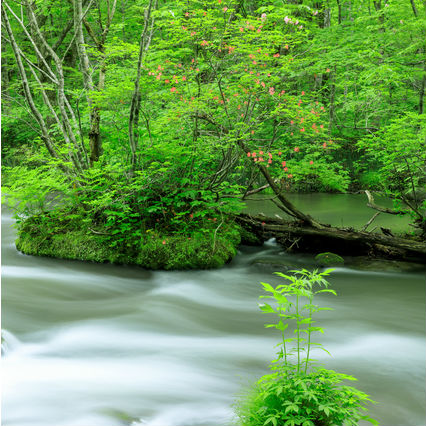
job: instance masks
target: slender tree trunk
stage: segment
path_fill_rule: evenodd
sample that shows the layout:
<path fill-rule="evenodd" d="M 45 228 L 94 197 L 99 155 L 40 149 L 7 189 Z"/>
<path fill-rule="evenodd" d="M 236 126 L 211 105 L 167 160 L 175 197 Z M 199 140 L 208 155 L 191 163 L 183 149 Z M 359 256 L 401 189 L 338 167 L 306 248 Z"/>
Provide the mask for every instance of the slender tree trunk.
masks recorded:
<path fill-rule="evenodd" d="M 131 151 L 131 161 L 133 168 L 136 164 L 137 160 L 138 136 L 138 126 L 140 110 L 140 82 L 143 60 L 146 52 L 149 47 L 152 38 L 153 22 L 151 19 L 151 10 L 156 7 L 157 0 L 150 0 L 148 7 L 145 12 L 144 21 L 144 27 L 141 34 L 137 67 L 137 75 L 134 84 L 134 89 L 131 104 L 129 118 L 129 128 L 128 132 Z M 151 30 L 149 33 L 149 28 L 150 20 L 151 22 Z"/>
<path fill-rule="evenodd" d="M 2 108 L 7 108 L 8 103 L 9 105 L 9 100 L 5 101 L 5 98 L 9 99 L 9 71 L 8 62 L 7 58 L 5 54 L 5 47 L 4 42 L 1 47 L 2 54 L 1 69 L 1 91 L 3 103 Z"/>
<path fill-rule="evenodd" d="M 331 72 L 330 71 L 329 78 L 330 87 L 329 108 L 329 131 L 331 132 L 334 125 L 335 109 L 335 93 L 336 89 L 334 79 L 335 78 L 333 73 Z"/>
<path fill-rule="evenodd" d="M 54 146 L 49 134 L 48 127 L 42 115 L 36 106 L 33 97 L 30 87 L 26 71 L 22 61 L 20 50 L 16 42 L 9 20 L 9 19 L 2 2 L 1 9 L 3 23 L 5 27 L 13 50 L 21 80 L 22 85 L 25 97 L 32 113 L 40 127 L 42 139 L 48 151 L 53 158 L 60 158 Z"/>
<path fill-rule="evenodd" d="M 90 153 L 90 162 L 93 166 L 93 163 L 99 160 L 99 158 L 102 154 L 102 143 L 100 129 L 100 120 L 101 122 L 100 108 L 95 104 L 90 111 L 90 121 L 91 125 L 89 133 Z M 103 91 L 105 83 L 106 72 L 105 57 L 105 50 L 103 45 L 99 45 L 98 48 L 102 55 L 101 59 L 102 63 L 100 64 L 99 75 L 99 79 L 97 89 L 99 92 Z"/>
<path fill-rule="evenodd" d="M 418 13 L 415 5 L 414 0 L 410 0 L 410 2 L 414 16 L 417 18 L 418 17 Z"/>
<path fill-rule="evenodd" d="M 423 114 L 424 110 L 425 91 L 426 87 L 426 60 L 425 60 L 423 72 L 423 76 L 421 85 L 420 89 L 419 100 L 419 114 Z"/>
<path fill-rule="evenodd" d="M 114 0 L 112 6 L 107 1 L 107 16 L 105 25 L 103 24 L 100 3 L 98 3 L 98 23 L 102 33 L 98 39 L 91 26 L 82 14 L 82 4 L 81 0 L 75 0 L 76 5 L 75 10 L 75 21 L 74 25 L 76 25 L 76 19 L 79 26 L 78 31 L 77 43 L 79 50 L 80 61 L 82 65 L 82 70 L 88 90 L 87 98 L 90 110 L 90 129 L 89 134 L 90 156 L 90 164 L 92 165 L 97 162 L 102 154 L 102 144 L 100 128 L 101 116 L 101 109 L 94 103 L 90 92 L 98 91 L 99 92 L 103 91 L 104 87 L 107 67 L 106 66 L 106 60 L 105 43 L 116 10 L 117 0 Z M 98 79 L 99 79 L 97 87 L 95 87 L 90 71 L 90 64 L 88 56 L 84 46 L 84 37 L 82 27 L 84 25 L 89 35 L 93 40 L 100 55 L 100 59 Z"/>
<path fill-rule="evenodd" d="M 77 170 L 81 170 L 84 166 L 83 161 L 83 154 L 82 149 L 78 143 L 75 134 L 77 128 L 77 124 L 72 112 L 70 112 L 68 107 L 69 103 L 65 91 L 65 81 L 62 61 L 53 49 L 47 42 L 40 30 L 35 14 L 28 0 L 25 0 L 30 22 L 37 36 L 37 40 L 40 41 L 42 49 L 46 52 L 45 57 L 40 51 L 37 44 L 28 32 L 26 32 L 38 56 L 46 67 L 57 86 L 57 102 L 61 117 L 60 127 L 69 148 L 73 152 L 72 156 Z M 48 58 L 52 58 L 55 64 L 56 72 L 53 71 L 48 62 Z M 48 101 L 46 104 L 52 112 L 52 107 Z M 25 25 L 20 22 L 22 28 L 26 31 Z"/>
<path fill-rule="evenodd" d="M 342 10 L 340 0 L 335 0 L 337 1 L 338 11 L 338 24 L 341 24 L 342 20 Z"/>
<path fill-rule="evenodd" d="M 100 132 L 100 114 L 99 109 L 95 106 L 92 98 L 92 94 L 95 90 L 89 59 L 86 48 L 83 30 L 83 20 L 84 20 L 82 4 L 82 0 L 74 0 L 74 29 L 76 37 L 76 44 L 80 62 L 80 66 L 83 76 L 84 83 L 87 93 L 87 100 L 90 111 L 90 128 L 89 135 L 90 157 L 90 164 L 92 165 L 99 160 L 99 158 L 102 152 L 102 144 Z"/>
<path fill-rule="evenodd" d="M 324 11 L 323 27 L 326 28 L 330 27 L 331 21 L 331 10 L 330 8 L 326 8 Z"/>

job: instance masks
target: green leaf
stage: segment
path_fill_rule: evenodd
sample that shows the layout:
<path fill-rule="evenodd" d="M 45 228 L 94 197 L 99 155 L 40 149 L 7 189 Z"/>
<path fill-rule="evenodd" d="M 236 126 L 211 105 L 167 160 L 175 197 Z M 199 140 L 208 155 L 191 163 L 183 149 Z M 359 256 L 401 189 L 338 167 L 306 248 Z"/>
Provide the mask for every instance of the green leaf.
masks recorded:
<path fill-rule="evenodd" d="M 275 290 L 271 285 L 267 283 L 261 282 L 261 284 L 264 288 L 265 291 L 273 293 L 275 292 Z"/>
<path fill-rule="evenodd" d="M 276 313 L 276 309 L 275 311 L 269 304 L 258 304 L 259 307 L 263 312 L 268 313 Z"/>

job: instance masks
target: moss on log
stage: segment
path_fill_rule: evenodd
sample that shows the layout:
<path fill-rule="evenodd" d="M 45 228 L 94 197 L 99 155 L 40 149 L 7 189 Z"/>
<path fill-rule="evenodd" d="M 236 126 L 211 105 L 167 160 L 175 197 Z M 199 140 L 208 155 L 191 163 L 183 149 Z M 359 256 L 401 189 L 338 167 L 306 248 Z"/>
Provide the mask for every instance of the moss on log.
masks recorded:
<path fill-rule="evenodd" d="M 265 238 L 275 237 L 280 242 L 294 250 L 298 248 L 305 251 L 317 252 L 321 250 L 337 251 L 343 254 L 358 254 L 362 255 L 369 254 L 386 255 L 386 253 L 402 258 L 412 257 L 419 258 L 424 261 L 426 253 L 426 242 L 396 237 L 386 236 L 374 233 L 363 232 L 348 228 L 337 228 L 329 226 L 320 229 L 302 225 L 300 222 L 287 222 L 278 219 L 246 214 L 240 214 L 236 221 L 244 227 L 249 226 L 251 230 L 262 232 Z"/>

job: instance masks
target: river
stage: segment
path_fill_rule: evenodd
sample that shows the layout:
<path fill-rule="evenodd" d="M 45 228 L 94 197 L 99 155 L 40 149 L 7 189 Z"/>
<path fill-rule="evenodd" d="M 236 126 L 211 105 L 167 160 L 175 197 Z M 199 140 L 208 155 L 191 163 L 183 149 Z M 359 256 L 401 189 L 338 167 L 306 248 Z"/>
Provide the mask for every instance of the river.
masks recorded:
<path fill-rule="evenodd" d="M 32 257 L 17 252 L 14 245 L 13 219 L 5 212 L 2 217 L 2 321 L 3 331 L 2 425 L 7 426 L 191 426 L 210 426 L 231 425 L 233 421 L 232 402 L 245 386 L 267 372 L 268 364 L 274 357 L 277 334 L 263 326 L 268 317 L 259 311 L 257 304 L 261 291 L 260 280 L 276 284 L 279 278 L 272 275 L 273 267 L 264 264 L 264 259 L 285 261 L 291 267 L 312 266 L 312 255 L 285 254 L 272 240 L 261 247 L 242 247 L 232 263 L 219 270 L 180 272 L 150 272 L 139 268 Z M 369 412 L 385 426 L 421 426 L 426 424 L 425 403 L 425 283 L 424 266 L 417 265 L 393 272 L 376 265 L 374 270 L 366 271 L 349 267 L 338 267 L 329 280 L 339 296 L 322 295 L 318 302 L 335 310 L 321 313 L 320 324 L 327 330 L 320 340 L 332 354 L 318 353 L 316 357 L 327 367 L 359 378 L 356 385 L 378 402 Z"/>

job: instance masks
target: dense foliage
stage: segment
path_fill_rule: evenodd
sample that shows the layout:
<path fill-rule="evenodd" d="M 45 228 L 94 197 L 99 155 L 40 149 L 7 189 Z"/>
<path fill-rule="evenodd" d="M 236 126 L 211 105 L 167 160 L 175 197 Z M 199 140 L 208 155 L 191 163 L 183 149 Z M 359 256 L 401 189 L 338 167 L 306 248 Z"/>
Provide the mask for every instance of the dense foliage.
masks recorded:
<path fill-rule="evenodd" d="M 421 1 L 303 0 L 162 0 L 67 0 L 2 1 L 2 130 L 3 192 L 6 202 L 17 212 L 19 229 L 18 247 L 23 253 L 139 265 L 154 269 L 220 267 L 234 256 L 242 234 L 233 217 L 243 209 L 243 197 L 265 187 L 282 210 L 303 224 L 320 227 L 318 223 L 289 202 L 285 194 L 291 191 L 328 191 L 371 190 L 383 192 L 394 201 L 394 212 L 412 215 L 413 222 L 426 233 L 424 184 L 426 155 L 424 102 L 426 82 L 425 53 L 426 3 Z M 270 374 L 259 381 L 237 409 L 244 425 L 355 425 L 361 418 L 367 395 L 340 383 L 353 378 L 314 366 L 311 357 L 311 334 L 321 330 L 314 326 L 313 313 L 322 309 L 312 303 L 315 293 L 312 284 L 325 284 L 324 275 L 301 272 L 295 276 L 282 276 L 291 283 L 275 288 L 265 284 L 278 306 L 264 305 L 263 310 L 280 316 L 275 326 L 282 334 L 281 350 Z M 287 320 L 296 321 L 295 337 L 286 336 Z M 246 238 L 259 241 L 255 234 Z"/>
<path fill-rule="evenodd" d="M 411 213 L 419 226 L 425 227 L 424 180 L 425 141 L 424 136 L 425 53 L 424 33 L 425 11 L 421 2 L 324 2 L 300 0 L 292 2 L 203 0 L 164 2 L 153 0 L 71 2 L 42 0 L 35 2 L 3 2 L 2 144 L 4 188 L 11 204 L 22 216 L 57 210 L 57 214 L 77 216 L 87 231 L 111 234 L 110 245 L 137 244 L 149 233 L 190 236 L 202 228 L 214 232 L 243 207 L 238 196 L 267 183 L 290 215 L 314 225 L 310 218 L 286 204 L 284 192 L 294 190 L 343 191 L 351 189 L 371 189 L 384 192 L 394 199 L 397 211 Z"/>

